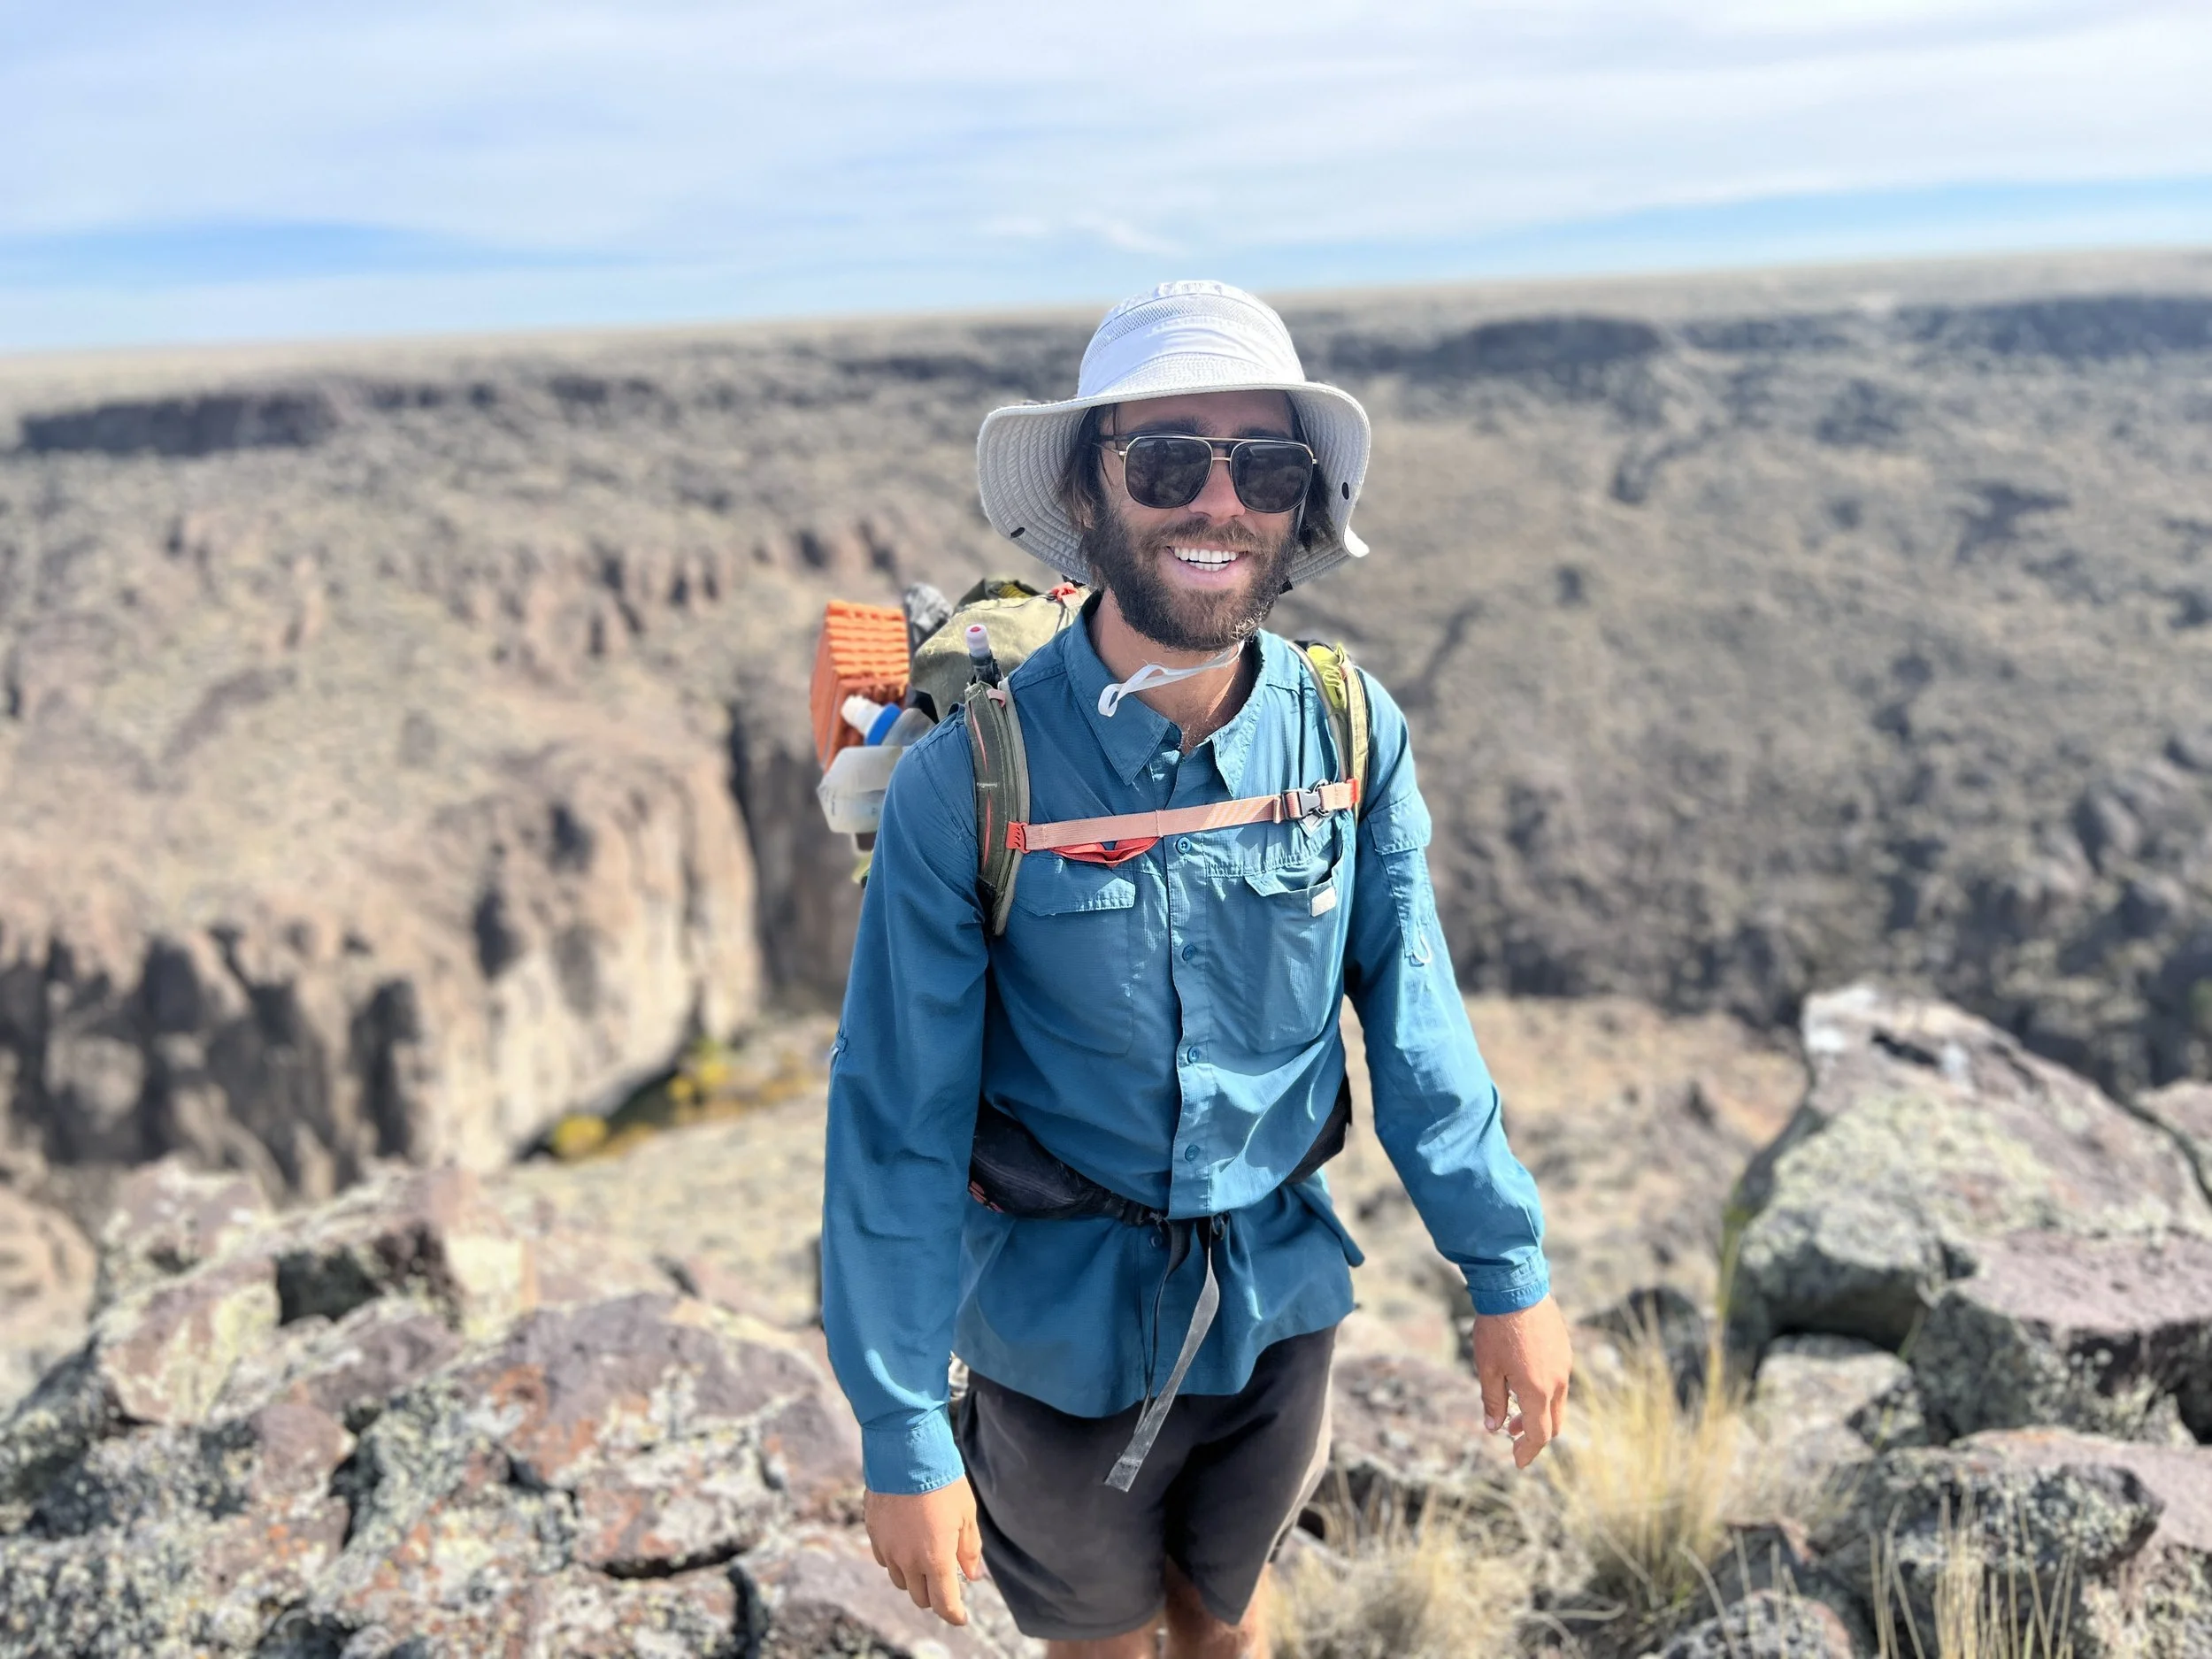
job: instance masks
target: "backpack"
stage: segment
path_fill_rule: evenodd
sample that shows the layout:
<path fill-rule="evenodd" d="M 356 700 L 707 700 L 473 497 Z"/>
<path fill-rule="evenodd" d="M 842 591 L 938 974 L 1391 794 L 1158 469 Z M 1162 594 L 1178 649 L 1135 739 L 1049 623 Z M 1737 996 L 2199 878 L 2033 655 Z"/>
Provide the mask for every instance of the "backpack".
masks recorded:
<path fill-rule="evenodd" d="M 1102 827 L 1126 826 L 1122 820 L 1085 820 L 1081 826 L 1031 826 L 1026 749 L 1007 680 L 1022 661 L 1075 622 L 1090 590 L 1071 583 L 1041 591 L 1017 577 L 991 576 L 974 585 L 954 603 L 925 584 L 909 588 L 899 609 L 832 603 L 818 654 L 813 692 L 818 745 L 826 770 L 838 749 L 858 742 L 859 733 L 834 717 L 846 695 L 895 695 L 939 723 L 956 706 L 964 710 L 973 764 L 980 893 L 994 936 L 1004 933 L 1020 865 L 1028 851 L 1045 850 L 1099 862 L 1119 862 L 1145 851 L 1157 836 L 1106 837 Z M 1188 810 L 1209 818 L 1193 829 L 1262 820 L 1271 804 L 1277 819 L 1340 809 L 1364 812 L 1372 737 L 1364 682 L 1341 644 L 1300 641 L 1299 655 L 1321 693 L 1342 775 L 1316 790 L 1228 804 L 1245 814 L 1224 818 L 1220 808 Z M 902 630 L 908 640 L 909 664 L 902 686 L 887 678 L 884 646 Z M 853 646 L 839 654 L 837 635 L 868 626 L 872 618 L 878 635 L 870 650 Z M 981 657 L 971 654 L 970 626 L 981 626 L 988 645 Z M 871 856 L 864 848 L 854 879 L 864 881 Z M 1100 831 L 1074 841 L 1054 831 Z"/>

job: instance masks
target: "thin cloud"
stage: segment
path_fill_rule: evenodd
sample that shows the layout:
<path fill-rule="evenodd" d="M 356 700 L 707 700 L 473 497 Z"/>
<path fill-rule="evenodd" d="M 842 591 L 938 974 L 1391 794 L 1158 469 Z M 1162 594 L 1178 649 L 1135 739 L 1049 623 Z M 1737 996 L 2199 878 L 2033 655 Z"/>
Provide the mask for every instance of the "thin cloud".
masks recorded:
<path fill-rule="evenodd" d="M 1356 16 L 1335 0 L 1193 1 L 1165 32 L 1076 8 L 839 0 L 808 9 L 687 0 L 553 0 L 457 6 L 418 0 L 344 12 L 227 0 L 186 9 L 130 1 L 94 12 L 55 6 L 0 22 L 0 145 L 37 164 L 0 172 L 0 288 L 39 287 L 38 317 L 66 315 L 72 288 L 111 280 L 117 249 L 143 249 L 133 290 L 207 286 L 222 227 L 247 227 L 236 259 L 265 245 L 335 277 L 349 246 L 376 254 L 357 275 L 404 287 L 396 250 L 425 249 L 422 326 L 457 292 L 452 258 L 609 266 L 703 296 L 721 272 L 730 312 L 774 308 L 794 290 L 895 309 L 967 280 L 977 296 L 1104 293 L 1133 264 L 1268 265 L 1270 250 L 1359 250 L 1486 245 L 1549 227 L 1790 197 L 2212 178 L 2212 127 L 2200 113 L 2212 73 L 2212 13 L 2195 0 L 1546 0 L 1541 4 L 1406 3 Z M 545 278 L 540 292 L 588 296 L 595 278 Z M 1757 250 L 1716 230 L 1715 262 Z M 165 274 L 164 245 L 199 250 Z M 1907 246 L 1866 229 L 1867 254 Z M 71 248 L 105 250 L 73 274 Z"/>

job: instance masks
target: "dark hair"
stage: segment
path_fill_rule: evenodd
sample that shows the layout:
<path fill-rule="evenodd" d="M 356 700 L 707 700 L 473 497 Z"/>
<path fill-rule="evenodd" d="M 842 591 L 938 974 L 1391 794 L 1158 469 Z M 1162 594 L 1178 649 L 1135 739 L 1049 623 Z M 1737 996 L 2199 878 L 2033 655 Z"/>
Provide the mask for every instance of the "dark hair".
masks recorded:
<path fill-rule="evenodd" d="M 1079 536 L 1087 534 L 1106 509 L 1100 440 L 1105 405 L 1086 411 L 1064 460 L 1055 494 Z M 1336 539 L 1328 488 L 1322 466 L 1317 465 L 1311 473 L 1299 537 L 1300 551 L 1310 553 Z M 1300 442 L 1310 442 L 1303 431 L 1294 399 L 1290 401 L 1292 437 Z"/>

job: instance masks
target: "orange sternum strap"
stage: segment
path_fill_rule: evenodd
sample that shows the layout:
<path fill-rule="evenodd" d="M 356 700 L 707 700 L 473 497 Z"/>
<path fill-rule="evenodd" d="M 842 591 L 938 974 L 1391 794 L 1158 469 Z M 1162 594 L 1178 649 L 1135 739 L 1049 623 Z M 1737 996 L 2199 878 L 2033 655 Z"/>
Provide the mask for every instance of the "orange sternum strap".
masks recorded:
<path fill-rule="evenodd" d="M 1023 853 L 1049 851 L 1075 861 L 1115 864 L 1141 855 L 1163 838 L 1255 823 L 1290 821 L 1356 810 L 1360 795 L 1359 780 L 1354 780 L 1263 796 L 1244 798 L 1209 805 L 1041 824 L 1012 822 L 1006 828 L 1007 848 Z"/>

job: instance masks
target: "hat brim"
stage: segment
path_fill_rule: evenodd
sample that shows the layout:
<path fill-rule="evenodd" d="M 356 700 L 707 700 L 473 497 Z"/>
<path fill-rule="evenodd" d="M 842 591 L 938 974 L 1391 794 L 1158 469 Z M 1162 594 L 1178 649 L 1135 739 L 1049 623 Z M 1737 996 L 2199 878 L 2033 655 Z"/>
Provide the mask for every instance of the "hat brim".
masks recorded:
<path fill-rule="evenodd" d="M 1059 500 L 1058 487 L 1077 429 L 1090 409 L 1166 393 L 1118 388 L 1110 393 L 1055 403 L 1009 405 L 987 415 L 978 438 L 978 479 L 984 514 L 995 529 L 1072 580 L 1090 584 L 1094 580 L 1074 526 Z M 1363 408 L 1348 393 L 1322 382 L 1274 380 L 1209 383 L 1187 388 L 1194 392 L 1279 391 L 1293 400 L 1306 440 L 1315 450 L 1329 498 L 1333 536 L 1327 543 L 1298 553 L 1288 574 L 1292 585 L 1301 585 L 1348 558 L 1364 557 L 1368 546 L 1349 529 L 1369 458 L 1371 431 Z"/>

